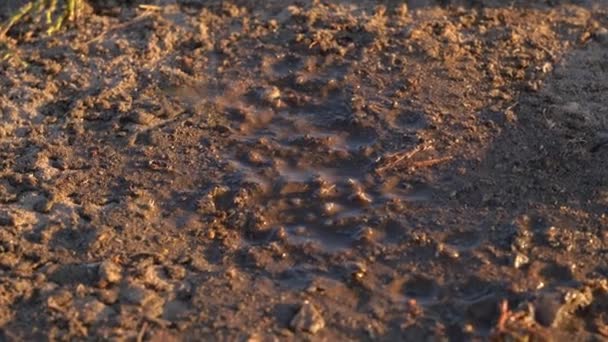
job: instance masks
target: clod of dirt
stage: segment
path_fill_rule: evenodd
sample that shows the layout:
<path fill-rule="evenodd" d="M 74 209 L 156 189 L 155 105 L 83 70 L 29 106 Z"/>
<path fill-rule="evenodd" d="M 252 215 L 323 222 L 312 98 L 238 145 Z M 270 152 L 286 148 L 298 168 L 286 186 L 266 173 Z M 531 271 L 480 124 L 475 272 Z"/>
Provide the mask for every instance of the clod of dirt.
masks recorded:
<path fill-rule="evenodd" d="M 436 257 L 437 256 L 443 256 L 452 259 L 457 259 L 461 256 L 460 255 L 459 251 L 455 248 L 451 246 L 441 243 L 437 245 Z"/>
<path fill-rule="evenodd" d="M 280 104 L 281 91 L 275 86 L 271 86 L 273 87 L 268 87 L 261 90 L 260 91 L 260 99 L 264 102 L 271 105 L 275 106 L 279 106 Z"/>
<path fill-rule="evenodd" d="M 95 299 L 88 298 L 78 301 L 75 305 L 78 311 L 79 318 L 85 323 L 92 323 L 105 320 L 111 316 L 114 313 L 113 310 L 101 302 Z"/>
<path fill-rule="evenodd" d="M 323 205 L 323 210 L 325 214 L 325 215 L 330 216 L 334 214 L 338 211 L 339 211 L 339 206 L 333 202 L 328 202 Z"/>
<path fill-rule="evenodd" d="M 162 268 L 163 267 L 150 265 L 146 269 L 143 276 L 145 283 L 149 286 L 160 291 L 165 290 L 170 290 L 172 286 L 169 282 L 166 281 L 166 277 Z"/>
<path fill-rule="evenodd" d="M 122 290 L 120 294 L 121 299 L 122 299 L 128 303 L 140 306 L 147 317 L 155 317 L 159 316 L 162 312 L 164 305 L 165 300 L 153 291 L 137 286 L 133 285 Z"/>
<path fill-rule="evenodd" d="M 19 259 L 14 253 L 6 252 L 1 254 L 0 255 L 0 268 L 12 269 L 19 263 Z"/>
<path fill-rule="evenodd" d="M 312 334 L 316 333 L 325 327 L 325 321 L 322 316 L 320 312 L 316 309 L 314 305 L 308 301 L 305 301 L 302 305 L 297 313 L 293 318 L 290 323 L 290 327 L 295 331 L 299 331 L 308 332 Z"/>
<path fill-rule="evenodd" d="M 2 210 L 0 213 L 0 226 L 7 226 L 20 227 L 28 225 L 34 223 L 36 220 L 34 213 L 26 210 L 17 209 L 15 210 Z"/>
<path fill-rule="evenodd" d="M 54 202 L 54 198 L 51 196 L 47 197 L 44 197 L 34 204 L 34 210 L 40 213 L 49 213 L 51 210 L 53 206 Z"/>
<path fill-rule="evenodd" d="M 372 197 L 360 189 L 358 189 L 354 191 L 354 193 L 348 198 L 352 201 L 357 203 L 361 205 L 370 205 L 373 201 Z"/>
<path fill-rule="evenodd" d="M 99 266 L 98 272 L 100 283 L 104 287 L 110 284 L 118 283 L 121 279 L 122 270 L 120 266 L 111 261 L 103 261 Z"/>
<path fill-rule="evenodd" d="M 529 263 L 530 262 L 529 258 L 525 255 L 521 253 L 516 253 L 513 259 L 513 266 L 518 269 L 523 266 Z"/>
<path fill-rule="evenodd" d="M 544 326 L 557 328 L 565 324 L 578 309 L 585 307 L 591 304 L 593 300 L 593 294 L 590 288 L 586 287 L 582 290 L 578 290 L 572 289 L 563 291 L 541 294 L 535 302 L 536 314 L 536 320 Z"/>
<path fill-rule="evenodd" d="M 373 242 L 375 238 L 375 234 L 373 228 L 369 227 L 361 227 L 353 236 L 353 238 L 357 241 L 363 243 L 369 243 Z"/>
<path fill-rule="evenodd" d="M 111 289 L 103 289 L 99 291 L 98 291 L 97 295 L 100 300 L 104 303 L 108 305 L 115 304 L 118 299 L 118 297 L 119 293 L 117 288 L 113 288 Z"/>
<path fill-rule="evenodd" d="M 128 122 L 129 121 L 137 124 L 146 126 L 150 124 L 154 121 L 155 117 L 155 116 L 146 112 L 142 111 L 136 111 L 127 117 Z"/>
<path fill-rule="evenodd" d="M 165 267 L 165 269 L 167 273 L 170 278 L 175 280 L 179 280 L 183 279 L 186 275 L 186 270 L 184 267 L 177 265 L 170 265 Z"/>
<path fill-rule="evenodd" d="M 164 307 L 165 303 L 165 299 L 153 293 L 146 302 L 142 306 L 144 314 L 148 317 L 156 317 L 160 316 L 163 312 Z"/>
<path fill-rule="evenodd" d="M 60 312 L 64 312 L 72 304 L 72 300 L 73 296 L 69 291 L 61 290 L 47 298 L 47 308 Z"/>

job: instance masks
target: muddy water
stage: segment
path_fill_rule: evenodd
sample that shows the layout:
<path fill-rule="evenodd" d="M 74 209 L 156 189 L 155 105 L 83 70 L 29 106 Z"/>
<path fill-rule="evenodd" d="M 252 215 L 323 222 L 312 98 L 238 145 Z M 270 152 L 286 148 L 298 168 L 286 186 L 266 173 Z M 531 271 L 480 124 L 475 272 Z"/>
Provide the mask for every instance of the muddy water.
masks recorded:
<path fill-rule="evenodd" d="M 426 184 L 408 184 L 395 177 L 382 177 L 383 156 L 377 152 L 382 143 L 375 128 L 361 123 L 354 117 L 350 106 L 352 89 L 348 89 L 354 76 L 337 71 L 329 72 L 303 70 L 295 57 L 285 57 L 270 66 L 263 65 L 260 69 L 269 69 L 269 86 L 246 86 L 241 82 L 228 82 L 223 88 L 229 90 L 208 99 L 230 117 L 230 147 L 227 162 L 242 185 L 254 189 L 252 207 L 260 217 L 253 230 L 272 230 L 292 242 L 319 244 L 328 251 L 349 247 L 361 239 L 371 238 L 380 242 L 391 238 L 380 228 L 370 228 L 370 221 L 378 220 L 376 212 L 386 205 L 401 205 L 401 202 L 428 201 L 432 196 L 432 187 Z M 422 127 L 423 115 L 419 113 L 402 113 L 396 108 L 381 109 L 397 113 L 390 125 L 406 128 L 409 135 L 415 137 L 417 125 Z M 202 99 L 209 93 L 198 91 Z"/>

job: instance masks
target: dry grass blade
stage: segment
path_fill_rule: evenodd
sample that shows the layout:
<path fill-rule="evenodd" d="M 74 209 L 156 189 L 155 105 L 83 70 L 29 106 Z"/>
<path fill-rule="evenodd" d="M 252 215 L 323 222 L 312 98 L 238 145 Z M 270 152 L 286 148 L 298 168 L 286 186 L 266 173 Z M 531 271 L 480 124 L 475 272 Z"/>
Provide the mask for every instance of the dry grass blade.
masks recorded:
<path fill-rule="evenodd" d="M 413 161 L 410 160 L 418 153 L 425 150 L 430 148 L 427 146 L 418 146 L 412 150 L 406 151 L 401 151 L 383 156 L 377 164 L 375 171 L 379 174 L 385 171 L 390 168 L 396 167 L 402 163 L 407 162 L 409 166 L 417 168 L 429 167 L 452 160 L 454 158 L 451 156 L 428 159 L 427 160 Z"/>
<path fill-rule="evenodd" d="M 427 160 L 419 161 L 411 163 L 413 167 L 421 168 L 422 167 L 429 167 L 445 162 L 452 160 L 452 156 L 446 156 L 448 157 L 435 158 Z"/>
<path fill-rule="evenodd" d="M 387 169 L 395 166 L 405 160 L 411 159 L 414 155 L 428 148 L 422 146 L 418 146 L 410 151 L 402 151 L 384 156 L 382 158 L 379 162 L 380 165 L 374 170 L 378 173 L 381 173 Z"/>

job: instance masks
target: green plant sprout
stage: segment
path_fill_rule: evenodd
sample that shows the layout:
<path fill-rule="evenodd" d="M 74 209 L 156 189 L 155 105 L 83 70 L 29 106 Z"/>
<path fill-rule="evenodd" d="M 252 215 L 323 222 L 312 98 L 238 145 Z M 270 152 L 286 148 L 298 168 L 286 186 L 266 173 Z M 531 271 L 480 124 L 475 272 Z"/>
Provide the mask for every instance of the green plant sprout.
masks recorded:
<path fill-rule="evenodd" d="M 33 0 L 24 5 L 20 8 L 4 23 L 0 27 L 0 40 L 4 37 L 12 27 L 29 16 L 31 19 L 36 20 L 42 18 L 45 22 L 47 35 L 51 35 L 59 30 L 69 21 L 75 21 L 83 5 L 83 0 Z"/>

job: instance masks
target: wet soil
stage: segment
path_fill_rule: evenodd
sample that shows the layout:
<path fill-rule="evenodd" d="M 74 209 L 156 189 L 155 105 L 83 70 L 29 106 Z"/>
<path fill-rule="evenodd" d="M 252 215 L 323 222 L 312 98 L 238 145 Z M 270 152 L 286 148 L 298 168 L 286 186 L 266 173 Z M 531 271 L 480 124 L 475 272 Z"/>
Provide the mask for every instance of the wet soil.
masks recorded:
<path fill-rule="evenodd" d="M 75 26 L 49 38 L 26 24 L 13 27 L 6 42 L 14 55 L 0 66 L 0 340 L 87 339 L 170 340 L 499 340 L 605 340 L 608 336 L 608 217 L 608 11 L 606 1 L 250 1 L 163 0 L 142 8 L 137 1 L 112 5 L 91 1 Z M 11 7 L 5 4 L 0 15 L 7 18 Z"/>

